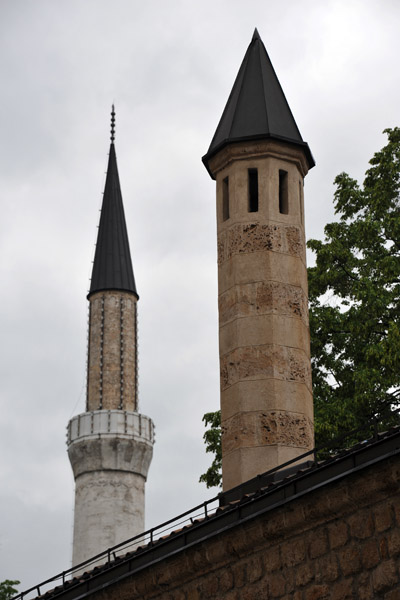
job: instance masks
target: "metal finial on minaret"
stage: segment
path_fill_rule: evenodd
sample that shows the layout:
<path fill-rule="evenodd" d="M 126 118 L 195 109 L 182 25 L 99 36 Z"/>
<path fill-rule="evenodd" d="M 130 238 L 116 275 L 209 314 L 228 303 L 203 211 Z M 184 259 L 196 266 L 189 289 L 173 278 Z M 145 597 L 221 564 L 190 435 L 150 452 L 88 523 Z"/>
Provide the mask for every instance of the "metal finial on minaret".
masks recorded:
<path fill-rule="evenodd" d="M 114 143 L 115 137 L 115 109 L 114 104 L 112 104 L 111 119 L 111 143 Z"/>

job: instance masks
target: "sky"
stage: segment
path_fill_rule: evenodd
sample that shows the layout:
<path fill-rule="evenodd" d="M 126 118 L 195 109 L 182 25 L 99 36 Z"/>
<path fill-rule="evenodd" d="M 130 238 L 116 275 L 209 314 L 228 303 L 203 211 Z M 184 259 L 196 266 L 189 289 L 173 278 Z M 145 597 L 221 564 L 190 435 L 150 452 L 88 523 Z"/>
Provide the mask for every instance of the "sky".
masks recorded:
<path fill-rule="evenodd" d="M 400 82 L 399 57 L 400 3 L 396 0 L 280 0 L 192 0 L 0 0 L 0 272 L 0 579 L 21 579 L 21 591 L 71 566 L 74 482 L 66 451 L 66 426 L 71 417 L 85 410 L 87 322 L 87 295 L 108 156 L 111 103 L 116 107 L 116 151 L 139 300 L 139 379 L 140 411 L 152 418 L 156 426 L 156 441 L 146 489 L 146 527 L 154 526 L 217 494 L 197 481 L 212 459 L 204 453 L 202 414 L 219 408 L 219 390 L 215 186 L 201 162 L 211 140 L 251 37 L 256 26 L 266 47 L 304 140 L 308 142 L 316 162 L 305 182 L 306 237 L 322 238 L 324 225 L 334 219 L 333 197 L 335 176 L 344 170 L 361 182 L 371 156 L 385 144 L 384 128 L 400 126 Z"/>

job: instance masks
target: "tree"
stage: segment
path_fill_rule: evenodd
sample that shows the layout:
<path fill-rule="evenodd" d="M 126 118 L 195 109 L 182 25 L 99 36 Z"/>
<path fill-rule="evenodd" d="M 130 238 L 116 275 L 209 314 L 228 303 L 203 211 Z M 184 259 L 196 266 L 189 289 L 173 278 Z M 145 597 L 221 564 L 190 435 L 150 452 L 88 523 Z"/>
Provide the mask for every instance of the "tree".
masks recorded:
<path fill-rule="evenodd" d="M 205 482 L 208 488 L 221 485 L 222 481 L 222 458 L 221 435 L 221 413 L 220 410 L 204 414 L 202 419 L 206 426 L 210 424 L 210 428 L 204 433 L 203 438 L 206 445 L 206 452 L 214 453 L 214 458 L 210 467 L 199 477 L 199 482 Z"/>
<path fill-rule="evenodd" d="M 21 582 L 17 580 L 5 580 L 2 582 L 0 582 L 0 600 L 8 600 L 14 596 L 18 593 L 18 590 L 13 587 Z"/>
<path fill-rule="evenodd" d="M 370 435 L 370 426 L 364 425 L 373 418 L 382 430 L 400 421 L 394 409 L 399 405 L 400 385 L 400 128 L 384 130 L 388 137 L 388 144 L 372 158 L 362 186 L 344 172 L 335 179 L 336 189 L 334 199 L 335 212 L 339 217 L 338 221 L 325 226 L 325 241 L 310 240 L 307 245 L 316 253 L 316 265 L 308 270 L 309 284 L 311 346 L 316 436 L 317 445 L 324 445 L 343 431 L 362 428 L 364 437 Z"/>
<path fill-rule="evenodd" d="M 400 422 L 396 409 L 400 403 L 400 128 L 384 130 L 388 137 L 388 144 L 372 158 L 362 186 L 344 172 L 335 178 L 334 205 L 338 220 L 325 226 L 325 241 L 309 240 L 308 247 L 316 254 L 316 265 L 308 269 L 311 345 L 316 442 L 316 446 L 327 446 L 338 435 L 357 429 L 362 431 L 345 441 L 345 444 L 371 436 L 371 421 L 382 430 Z M 207 451 L 214 451 L 220 431 L 218 412 L 206 414 L 203 420 L 212 427 L 204 435 Z M 215 462 L 201 478 L 210 487 L 219 483 L 217 468 L 221 462 Z"/>

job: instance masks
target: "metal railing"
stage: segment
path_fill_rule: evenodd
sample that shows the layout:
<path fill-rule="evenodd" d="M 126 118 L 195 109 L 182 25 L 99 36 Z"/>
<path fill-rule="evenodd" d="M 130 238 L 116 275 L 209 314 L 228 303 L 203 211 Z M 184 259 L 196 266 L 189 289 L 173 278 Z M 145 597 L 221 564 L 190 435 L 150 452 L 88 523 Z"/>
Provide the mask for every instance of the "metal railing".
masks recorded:
<path fill-rule="evenodd" d="M 85 578 L 85 572 L 90 570 L 96 566 L 104 566 L 112 563 L 120 557 L 136 551 L 141 547 L 151 548 L 154 543 L 171 534 L 173 531 L 182 529 L 186 526 L 202 520 L 207 519 L 214 514 L 219 507 L 219 495 L 187 511 L 121 543 L 109 548 L 85 561 L 58 574 L 18 594 L 13 600 L 19 600 L 31 598 L 35 598 L 44 594 L 58 585 L 63 586 L 76 576 L 81 580 Z"/>
<path fill-rule="evenodd" d="M 86 572 L 100 566 L 102 570 L 120 558 L 130 555 L 142 548 L 143 551 L 150 550 L 154 544 L 158 543 L 174 532 L 178 532 L 189 526 L 211 518 L 221 506 L 221 499 L 225 496 L 222 491 L 218 495 L 194 507 L 167 521 L 110 548 L 73 567 L 62 572 L 16 595 L 12 600 L 28 600 L 40 596 L 57 587 L 70 589 L 92 576 Z M 379 419 L 375 418 L 365 422 L 364 426 L 354 430 L 343 433 L 325 446 L 317 447 L 278 466 L 254 478 L 260 489 L 280 471 L 311 458 L 313 464 L 318 464 L 318 456 L 321 452 L 326 456 L 331 454 L 332 458 L 337 456 L 334 450 L 341 448 L 340 454 L 350 450 L 343 450 L 343 444 L 346 439 L 365 436 L 365 432 L 370 431 L 373 435 L 368 439 L 360 439 L 355 445 L 371 443 L 384 434 L 379 434 Z M 243 486 L 243 493 L 246 494 L 246 482 L 234 489 L 240 490 Z M 398 415 L 400 413 L 400 409 L 391 412 Z"/>

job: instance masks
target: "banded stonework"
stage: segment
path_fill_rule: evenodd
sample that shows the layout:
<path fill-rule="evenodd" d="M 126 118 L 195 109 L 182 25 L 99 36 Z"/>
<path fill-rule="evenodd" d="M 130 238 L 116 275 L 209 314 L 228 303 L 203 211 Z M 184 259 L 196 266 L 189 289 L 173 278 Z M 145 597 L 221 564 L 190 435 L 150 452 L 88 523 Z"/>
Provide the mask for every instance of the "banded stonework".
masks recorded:
<path fill-rule="evenodd" d="M 272 411 L 270 412 L 252 412 L 236 415 L 232 419 L 228 428 L 223 428 L 223 452 L 228 453 L 243 447 L 244 443 L 247 447 L 257 447 L 265 444 L 272 445 L 281 445 L 300 448 L 304 452 L 306 452 L 313 440 L 313 433 L 312 424 L 308 418 L 302 414 L 290 413 L 283 411 Z"/>
<path fill-rule="evenodd" d="M 220 324 L 223 325 L 236 318 L 256 315 L 261 314 L 277 314 L 286 315 L 292 317 L 300 317 L 303 322 L 308 326 L 308 313 L 307 298 L 303 289 L 286 283 L 273 281 L 259 281 L 232 287 L 228 290 L 220 295 L 219 300 L 219 310 Z"/>
<path fill-rule="evenodd" d="M 311 371 L 309 358 L 300 350 L 283 346 L 263 345 L 236 348 L 232 352 L 220 357 L 221 390 L 223 390 L 244 380 L 251 379 L 261 379 L 272 378 L 284 381 L 294 381 L 305 384 L 311 393 Z"/>
<path fill-rule="evenodd" d="M 308 312 L 308 296 L 304 220 L 303 182 L 308 169 L 302 149 L 271 140 L 267 142 L 250 142 L 225 147 L 209 160 L 209 167 L 217 182 L 217 204 L 219 337 L 223 471 L 223 488 L 227 490 L 287 460 L 294 459 L 313 447 L 313 413 Z M 254 181 L 258 184 L 255 194 Z"/>
<path fill-rule="evenodd" d="M 87 406 L 88 411 L 103 409 L 136 411 L 138 407 L 137 395 L 137 297 L 127 292 L 107 291 L 94 293 L 90 298 L 88 365 L 88 383 Z"/>
<path fill-rule="evenodd" d="M 254 222 L 252 223 L 239 223 L 228 229 L 221 232 L 218 237 L 218 265 L 229 259 L 235 254 L 270 251 L 283 253 L 298 257 L 302 259 L 305 254 L 304 232 L 302 232 L 300 227 L 291 226 L 284 226 L 276 224 L 272 225 Z"/>

